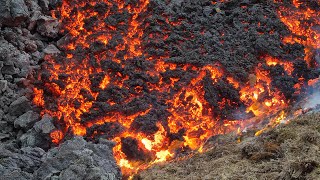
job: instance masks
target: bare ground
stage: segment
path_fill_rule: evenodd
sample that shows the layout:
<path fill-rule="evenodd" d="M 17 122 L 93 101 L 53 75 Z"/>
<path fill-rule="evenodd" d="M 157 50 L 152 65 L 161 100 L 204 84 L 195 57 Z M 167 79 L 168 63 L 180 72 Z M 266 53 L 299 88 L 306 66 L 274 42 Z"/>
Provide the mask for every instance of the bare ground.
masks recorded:
<path fill-rule="evenodd" d="M 202 154 L 195 154 L 192 158 L 155 166 L 141 173 L 134 178 L 139 179 L 144 179 L 148 180 L 155 179 L 168 179 L 172 180 L 179 179 L 188 179 L 192 180 L 203 179 L 292 179 L 305 179 L 316 180 L 320 179 L 320 113 L 312 113 L 303 115 L 293 120 L 287 125 L 283 124 L 273 129 L 266 131 L 258 137 L 254 136 L 254 132 L 247 132 L 242 137 L 241 142 L 237 142 L 237 136 L 232 134 L 215 137 L 208 144 L 213 148 Z"/>

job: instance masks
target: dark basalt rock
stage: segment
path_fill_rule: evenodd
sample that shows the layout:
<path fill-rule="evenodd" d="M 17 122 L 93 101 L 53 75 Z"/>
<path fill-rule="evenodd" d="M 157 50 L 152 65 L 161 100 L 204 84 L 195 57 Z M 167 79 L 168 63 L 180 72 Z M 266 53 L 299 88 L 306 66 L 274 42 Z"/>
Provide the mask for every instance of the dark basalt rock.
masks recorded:
<path fill-rule="evenodd" d="M 138 143 L 139 142 L 135 139 L 130 137 L 125 137 L 127 138 L 121 138 L 121 144 L 122 152 L 124 152 L 126 156 L 129 160 L 146 160 L 148 159 L 148 155 L 144 153 L 144 151 L 143 150 L 139 148 Z"/>
<path fill-rule="evenodd" d="M 29 13 L 28 8 L 25 3 L 24 0 L 1 0 L 0 3 L 0 24 L 2 24 L 8 26 L 18 26 L 26 22 L 24 21 L 27 20 L 29 16 Z"/>
<path fill-rule="evenodd" d="M 120 61 L 115 61 L 109 56 L 115 48 L 124 43 L 133 14 L 127 10 L 119 11 L 119 4 L 112 0 L 113 5 L 100 2 L 79 7 L 81 11 L 90 10 L 98 15 L 85 21 L 83 27 L 87 30 L 92 30 L 102 22 L 111 25 L 89 35 L 88 40 L 89 47 L 75 47 L 73 59 L 65 58 L 70 51 L 66 45 L 78 41 L 68 32 L 60 33 L 59 13 L 56 20 L 50 16 L 51 10 L 55 10 L 62 4 L 62 0 L 0 0 L 0 169 L 1 179 L 121 179 L 121 174 L 112 155 L 113 143 L 99 138 L 112 139 L 126 128 L 117 122 L 109 122 L 87 128 L 86 141 L 79 137 L 73 137 L 71 131 L 62 122 L 65 117 L 58 118 L 45 115 L 41 117 L 39 113 L 43 107 L 34 107 L 31 102 L 33 85 L 40 89 L 44 89 L 45 108 L 53 111 L 58 110 L 57 102 L 60 94 L 52 86 L 58 86 L 62 92 L 67 86 L 71 74 L 59 74 L 58 79 L 52 79 L 49 69 L 53 68 L 49 60 L 56 60 L 60 65 L 71 63 L 82 65 L 84 58 L 88 58 L 89 66 L 102 69 L 89 75 L 90 87 L 81 87 L 80 95 L 84 97 L 84 102 L 74 99 L 69 102 L 64 102 L 80 111 L 83 103 L 92 102 L 91 109 L 80 116 L 79 123 L 83 125 L 91 124 L 97 119 L 112 116 L 115 112 L 127 117 L 142 112 L 146 113 L 133 119 L 130 127 L 130 131 L 151 135 L 158 130 L 160 123 L 168 133 L 170 141 L 178 140 L 182 141 L 185 134 L 185 128 L 175 133 L 170 133 L 168 125 L 169 109 L 173 106 L 166 101 L 176 96 L 184 87 L 195 88 L 190 82 L 199 76 L 200 69 L 208 65 L 221 68 L 223 75 L 214 82 L 208 72 L 199 83 L 203 88 L 205 100 L 213 110 L 210 115 L 223 120 L 252 118 L 255 114 L 245 112 L 246 106 L 240 99 L 239 89 L 228 83 L 227 77 L 232 77 L 242 85 L 256 83 L 255 70 L 259 63 L 272 78 L 270 90 L 278 90 L 288 99 L 294 100 L 294 86 L 299 78 L 305 78 L 304 83 L 311 79 L 319 77 L 320 71 L 314 68 L 320 61 L 319 49 L 314 50 L 313 64 L 310 68 L 304 60 L 304 47 L 299 44 L 282 44 L 282 38 L 291 33 L 278 17 L 275 6 L 271 0 L 262 1 L 256 0 L 232 0 L 214 3 L 210 0 L 174 0 L 168 1 L 150 0 L 146 12 L 140 14 L 137 20 L 140 24 L 138 28 L 142 28 L 141 46 L 142 56 L 126 58 L 130 51 L 129 46 L 113 55 Z M 251 160 L 279 158 L 282 152 L 269 152 L 265 144 L 253 145 L 249 143 L 241 149 L 243 157 Z M 130 160 L 148 161 L 152 155 L 147 154 L 138 146 L 139 142 L 131 137 L 121 138 L 122 150 Z M 266 66 L 263 58 L 266 54 L 293 63 L 293 71 L 290 76 L 282 66 Z M 59 147 L 51 142 L 50 133 L 56 129 L 63 130 L 66 134 Z M 167 69 L 156 75 L 157 63 L 162 57 L 164 62 L 176 65 L 176 69 Z M 295 165 L 307 173 L 316 165 L 310 161 Z M 104 33 L 112 36 L 107 45 L 94 39 Z M 99 85 L 106 75 L 110 76 L 110 84 L 103 89 Z M 319 10 L 319 3 L 313 0 L 306 4 L 315 11 Z M 125 6 L 138 7 L 140 1 L 124 1 Z M 161 92 L 155 88 L 161 83 L 169 87 Z M 103 51 L 107 55 L 100 59 L 95 56 Z M 111 15 L 99 19 L 106 11 Z M 80 1 L 68 1 L 72 6 Z M 291 1 L 284 1 L 284 5 L 292 5 Z M 312 143 L 314 136 L 305 138 Z M 220 106 L 225 100 L 231 103 Z M 124 80 L 122 86 L 115 83 Z M 318 30 L 320 26 L 316 25 L 312 29 Z M 180 103 L 189 104 L 186 99 Z M 70 17 L 76 13 L 72 10 Z"/>
<path fill-rule="evenodd" d="M 62 179 L 78 178 L 87 179 L 120 179 L 121 175 L 120 171 L 115 162 L 112 152 L 112 143 L 102 140 L 96 144 L 88 143 L 81 138 L 75 139 L 71 143 L 65 142 L 69 145 L 62 143 L 61 148 L 52 149 L 52 151 L 47 152 L 52 146 L 50 136 L 50 132 L 60 125 L 51 117 L 46 115 L 41 118 L 39 112 L 33 106 L 31 102 L 32 96 L 32 87 L 30 83 L 32 72 L 39 70 L 39 66 L 43 59 L 45 54 L 54 56 L 60 54 L 60 50 L 55 47 L 56 42 L 51 40 L 58 37 L 59 27 L 58 21 L 50 17 L 49 9 L 59 5 L 60 1 L 34 0 L 0 0 L 0 114 L 0 169 L 1 179 L 11 180 L 40 179 L 47 177 Z M 82 144 L 85 146 L 76 146 L 80 148 L 72 149 L 72 145 L 78 144 Z M 77 161 L 81 158 L 84 163 Z M 60 161 L 61 158 L 66 160 L 63 162 Z M 68 157 L 74 158 L 73 160 L 66 158 Z M 50 168 L 52 164 L 55 168 Z"/>
<path fill-rule="evenodd" d="M 53 118 L 50 116 L 46 114 L 42 117 L 42 119 L 36 123 L 35 124 L 33 127 L 34 128 L 36 132 L 43 134 L 48 134 L 54 130 L 55 128 L 54 124 L 53 123 Z"/>
<path fill-rule="evenodd" d="M 19 116 L 31 109 L 30 101 L 24 96 L 23 96 L 19 98 L 10 104 L 9 111 L 10 115 L 17 116 Z"/>
<path fill-rule="evenodd" d="M 40 16 L 38 20 L 37 21 L 37 31 L 43 36 L 51 38 L 55 38 L 58 37 L 59 29 L 59 24 L 58 20 L 51 18 L 53 17 L 45 16 Z"/>
<path fill-rule="evenodd" d="M 120 180 L 121 173 L 118 167 L 114 162 L 112 151 L 112 143 L 107 142 L 103 141 L 98 144 L 93 144 L 87 142 L 80 137 L 76 137 L 62 144 L 58 147 L 51 149 L 42 159 L 42 163 L 40 168 L 35 171 L 34 178 L 39 179 L 55 178 L 62 179 L 101 179 Z"/>
<path fill-rule="evenodd" d="M 30 129 L 33 125 L 34 123 L 38 121 L 40 117 L 38 113 L 31 111 L 29 111 L 25 113 L 17 118 L 14 122 L 14 127 L 16 128 L 20 128 L 26 130 Z"/>

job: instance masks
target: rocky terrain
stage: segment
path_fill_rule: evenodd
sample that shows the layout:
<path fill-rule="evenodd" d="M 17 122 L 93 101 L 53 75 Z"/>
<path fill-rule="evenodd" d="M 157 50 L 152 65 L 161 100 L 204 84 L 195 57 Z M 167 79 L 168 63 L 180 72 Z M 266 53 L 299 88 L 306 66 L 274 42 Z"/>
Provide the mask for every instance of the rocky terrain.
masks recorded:
<path fill-rule="evenodd" d="M 215 4 L 210 1 L 174 0 L 170 1 L 152 0 L 142 6 L 141 1 L 124 1 L 129 10 L 118 11 L 123 4 L 111 0 L 112 6 L 103 2 L 69 1 L 70 15 L 58 8 L 62 4 L 62 0 L 0 0 L 0 180 L 63 179 L 115 180 L 123 178 L 120 168 L 116 163 L 117 153 L 113 153 L 113 148 L 118 150 L 118 161 L 125 156 L 133 162 L 138 160 L 140 164 L 132 169 L 136 170 L 139 165 L 155 161 L 156 150 L 173 149 L 182 156 L 185 150 L 189 152 L 193 148 L 180 146 L 175 149 L 169 144 L 175 141 L 183 144 L 185 134 L 196 135 L 197 131 L 187 131 L 190 122 L 206 119 L 202 124 L 209 124 L 217 117 L 217 124 L 224 128 L 220 123 L 229 119 L 242 121 L 255 115 L 251 112 L 246 112 L 246 108 L 254 104 L 258 107 L 263 103 L 253 103 L 254 99 L 241 100 L 242 87 L 245 92 L 247 87 L 259 89 L 256 71 L 266 72 L 271 78 L 270 82 L 262 84 L 263 88 L 271 93 L 261 93 L 261 102 L 266 102 L 281 93 L 283 97 L 278 102 L 294 101 L 309 93 L 305 86 L 295 89 L 297 84 L 305 84 L 319 76 L 319 48 L 315 52 L 310 67 L 303 59 L 305 55 L 304 45 L 297 43 L 283 43 L 281 39 L 291 32 L 279 18 L 272 1 L 244 0 L 221 1 Z M 155 166 L 133 177 L 137 179 L 248 179 L 317 179 L 320 175 L 319 163 L 320 125 L 319 113 L 307 113 L 294 120 L 288 125 L 281 125 L 277 128 L 266 131 L 259 136 L 254 136 L 255 130 L 249 130 L 241 135 L 232 134 L 212 136 L 206 143 L 207 152 L 166 164 Z M 158 149 L 141 150 L 141 134 L 147 138 L 160 130 L 162 126 L 166 142 L 160 141 Z M 282 60 L 284 64 L 269 65 L 264 61 L 273 56 Z M 83 19 L 84 27 L 80 30 L 75 18 L 85 12 L 88 17 Z M 319 3 L 312 1 L 308 5 L 319 9 Z M 110 35 L 110 43 L 106 42 L 104 35 Z M 287 62 L 293 66 L 289 70 L 284 66 Z M 106 11 L 111 12 L 111 16 L 105 18 Z M 172 132 L 172 126 L 177 126 L 176 132 Z M 37 96 L 36 88 L 43 91 Z M 65 107 L 69 112 L 60 113 Z M 116 144 L 111 138 L 120 139 Z M 114 114 L 119 118 L 114 122 Z M 131 138 L 125 133 L 133 133 Z M 56 15 L 50 10 L 57 10 Z M 74 114 L 81 111 L 78 117 Z M 184 128 L 178 127 L 181 122 Z M 193 116 L 190 112 L 197 112 Z"/>
<path fill-rule="evenodd" d="M 54 127 L 53 120 L 50 116 L 45 115 L 41 118 L 31 101 L 32 92 L 30 80 L 34 71 L 38 71 L 43 58 L 46 54 L 56 54 L 60 52 L 54 45 L 58 36 L 59 28 L 59 22 L 51 17 L 49 9 L 56 1 L 38 0 L 0 0 L 0 109 L 0 180 L 51 179 L 118 179 L 121 177 L 119 169 L 115 163 L 112 151 L 113 143 L 109 141 L 103 140 L 95 144 L 89 143 L 80 137 L 75 137 L 65 142 L 58 147 L 51 147 L 51 143 L 49 134 Z"/>

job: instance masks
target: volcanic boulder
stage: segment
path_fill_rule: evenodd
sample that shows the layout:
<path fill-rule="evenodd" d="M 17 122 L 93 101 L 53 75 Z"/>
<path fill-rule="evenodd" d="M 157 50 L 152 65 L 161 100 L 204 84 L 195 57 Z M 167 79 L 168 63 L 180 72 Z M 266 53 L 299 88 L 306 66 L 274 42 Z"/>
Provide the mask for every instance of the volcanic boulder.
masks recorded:
<path fill-rule="evenodd" d="M 29 13 L 28 8 L 25 3 L 24 0 L 0 0 L 0 24 L 2 24 L 8 26 L 18 26 L 22 24 L 28 19 Z"/>
<path fill-rule="evenodd" d="M 94 180 L 97 179 L 120 180 L 121 174 L 113 158 L 112 152 L 113 142 L 102 140 L 97 144 L 88 143 L 81 138 L 76 137 L 63 143 L 58 147 L 54 148 L 47 152 L 38 147 L 30 148 L 32 147 L 27 147 L 19 148 L 17 144 L 12 143 L 4 144 L 0 144 L 0 157 L 1 155 L 0 167 L 1 179 L 10 180 L 14 180 L 51 179 L 90 179 Z"/>
<path fill-rule="evenodd" d="M 9 144 L 0 144 L 0 157 L 1 155 L 0 168 L 1 177 L 0 179 L 13 180 L 22 179 L 26 180 L 33 179 L 33 177 L 32 173 L 36 170 L 38 169 L 42 162 L 41 159 L 42 157 L 45 153 L 45 151 L 38 147 L 34 148 L 27 147 L 19 149 L 16 144 L 11 143 Z"/>
<path fill-rule="evenodd" d="M 23 96 L 19 98 L 18 99 L 11 103 L 9 109 L 10 115 L 17 116 L 19 116 L 31 109 L 30 102 L 27 98 L 28 97 Z"/>
<path fill-rule="evenodd" d="M 37 22 L 37 30 L 42 36 L 52 38 L 56 38 L 58 36 L 59 28 L 59 22 L 51 17 L 45 16 L 40 16 Z"/>
<path fill-rule="evenodd" d="M 35 178 L 38 179 L 90 179 L 98 179 L 119 180 L 121 175 L 120 171 L 115 162 L 113 156 L 112 150 L 113 144 L 109 141 L 102 140 L 99 144 L 94 144 L 86 142 L 82 137 L 74 137 L 74 138 L 65 142 L 58 147 L 51 149 L 42 160 L 43 160 L 43 163 L 39 169 L 35 173 Z"/>
<path fill-rule="evenodd" d="M 7 81 L 5 80 L 0 80 L 0 93 L 5 91 L 7 87 Z"/>
<path fill-rule="evenodd" d="M 14 122 L 14 127 L 16 128 L 20 128 L 26 130 L 30 129 L 32 127 L 33 123 L 35 123 L 38 119 L 39 121 L 39 114 L 32 111 L 29 111 L 25 113 L 17 118 Z"/>

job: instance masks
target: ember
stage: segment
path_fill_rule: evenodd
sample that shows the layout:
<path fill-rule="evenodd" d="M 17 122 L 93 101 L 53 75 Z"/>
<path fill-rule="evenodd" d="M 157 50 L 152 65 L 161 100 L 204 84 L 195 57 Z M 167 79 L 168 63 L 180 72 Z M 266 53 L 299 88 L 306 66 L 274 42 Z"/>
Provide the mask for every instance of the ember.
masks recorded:
<path fill-rule="evenodd" d="M 56 129 L 51 132 L 52 143 L 57 144 L 71 135 L 84 136 L 87 140 L 96 141 L 101 138 L 109 139 L 115 142 L 114 155 L 124 175 L 130 175 L 155 163 L 170 160 L 184 153 L 203 150 L 202 144 L 210 137 L 235 131 L 239 134 L 252 118 L 261 119 L 267 116 L 275 116 L 267 127 L 274 127 L 286 117 L 285 109 L 307 94 L 308 85 L 314 84 L 320 73 L 315 69 L 320 67 L 314 57 L 314 53 L 319 46 L 319 2 L 315 1 L 308 2 L 296 1 L 283 3 L 279 1 L 264 1 L 252 3 L 248 1 L 165 1 L 147 0 L 125 1 L 120 0 L 88 1 L 64 0 L 51 14 L 62 23 L 61 34 L 65 35 L 58 43 L 62 53 L 58 55 L 47 55 L 34 87 L 34 103 L 42 109 L 42 114 L 48 114 L 58 119 Z"/>

